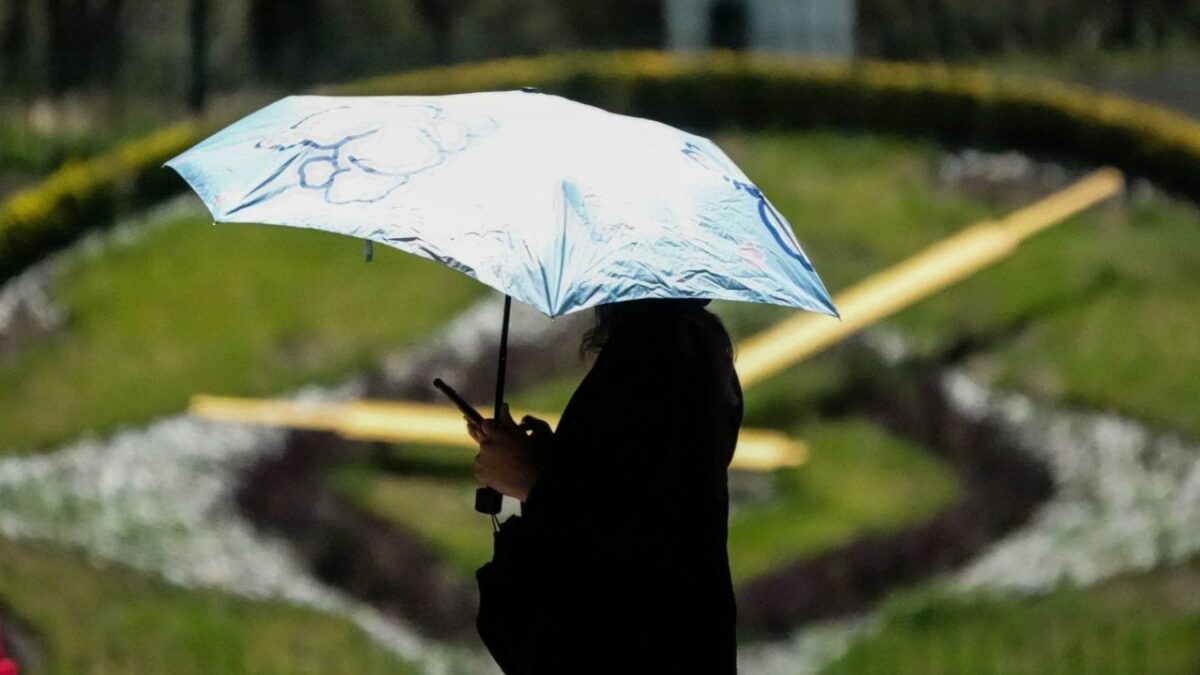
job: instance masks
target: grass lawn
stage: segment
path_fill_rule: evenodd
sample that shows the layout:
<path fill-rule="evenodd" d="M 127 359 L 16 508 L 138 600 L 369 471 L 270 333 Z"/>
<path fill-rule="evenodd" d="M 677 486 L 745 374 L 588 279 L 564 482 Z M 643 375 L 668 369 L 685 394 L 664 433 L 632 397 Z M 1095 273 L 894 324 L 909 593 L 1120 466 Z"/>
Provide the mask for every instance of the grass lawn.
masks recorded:
<path fill-rule="evenodd" d="M 984 345 L 967 363 L 974 371 L 1006 387 L 1023 390 L 1036 396 L 1099 409 L 1113 409 L 1157 426 L 1200 435 L 1200 310 L 1196 300 L 1200 293 L 1200 213 L 1194 207 L 1157 200 L 1121 209 L 1107 208 L 1074 219 L 1029 242 L 1015 257 L 949 291 L 899 315 L 897 324 L 927 347 L 950 340 L 954 335 L 979 337 Z"/>
<path fill-rule="evenodd" d="M 869 532 L 893 531 L 926 520 L 955 501 L 959 484 L 947 468 L 920 447 L 895 437 L 862 418 L 845 419 L 792 426 L 791 434 L 810 443 L 812 458 L 802 467 L 776 471 L 775 495 L 769 500 L 735 509 L 731 515 L 728 546 L 734 583 L 744 581 L 791 561 L 833 549 Z"/>
<path fill-rule="evenodd" d="M 1200 672 L 1200 560 L 1180 565 L 1112 580 L 1086 589 L 1065 588 L 1039 598 L 979 596 L 956 599 L 929 599 L 918 595 L 893 601 L 883 609 L 884 627 L 879 633 L 855 645 L 843 658 L 826 671 L 827 675 L 920 674 L 1002 675 L 1021 673 L 1053 675 L 1083 673 L 1103 675 L 1189 675 Z"/>
<path fill-rule="evenodd" d="M 331 383 L 373 364 L 384 354 L 434 330 L 487 290 L 483 285 L 441 265 L 379 246 L 373 264 L 362 263 L 361 244 L 346 237 L 292 228 L 213 224 L 198 216 L 176 218 L 132 243 L 80 262 L 63 275 L 54 291 L 71 316 L 67 329 L 0 363 L 0 452 L 38 449 L 71 439 L 84 432 L 107 433 L 122 425 L 138 425 L 160 415 L 182 411 L 194 392 L 249 396 L 277 394 L 311 382 Z"/>
<path fill-rule="evenodd" d="M 82 673 L 103 673 L 107 675 L 206 675 L 217 672 L 226 675 L 360 674 L 377 675 L 415 672 L 373 642 L 349 621 L 286 605 L 248 602 L 215 592 L 180 589 L 122 568 L 93 568 L 75 556 L 34 545 L 0 540 L 0 600 L 32 628 L 44 652 L 41 667 L 22 671 L 31 675 L 74 675 Z"/>

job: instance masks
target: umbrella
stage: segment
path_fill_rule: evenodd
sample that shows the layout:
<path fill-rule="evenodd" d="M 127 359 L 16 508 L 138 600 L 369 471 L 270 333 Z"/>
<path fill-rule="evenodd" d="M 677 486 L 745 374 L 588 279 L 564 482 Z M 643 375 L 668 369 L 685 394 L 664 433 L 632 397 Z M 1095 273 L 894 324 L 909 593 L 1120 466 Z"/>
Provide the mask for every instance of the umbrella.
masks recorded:
<path fill-rule="evenodd" d="M 600 304 L 643 298 L 705 298 L 767 303 L 838 315 L 828 294 L 786 220 L 735 163 L 710 140 L 655 121 L 618 114 L 528 88 L 523 90 L 422 97 L 289 96 L 245 117 L 168 162 L 200 196 L 216 221 L 278 224 L 336 232 L 367 240 L 388 245 L 444 264 L 506 294 L 495 402 L 497 418 L 502 405 L 508 320 L 513 297 L 553 318 Z"/>

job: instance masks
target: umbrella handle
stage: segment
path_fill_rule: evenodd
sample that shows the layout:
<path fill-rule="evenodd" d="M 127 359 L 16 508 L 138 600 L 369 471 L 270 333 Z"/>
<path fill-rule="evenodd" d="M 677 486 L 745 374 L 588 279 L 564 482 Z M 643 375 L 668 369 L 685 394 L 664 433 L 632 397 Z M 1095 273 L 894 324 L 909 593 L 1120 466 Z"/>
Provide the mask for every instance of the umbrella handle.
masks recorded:
<path fill-rule="evenodd" d="M 494 414 L 494 419 L 499 419 L 502 411 L 506 371 L 508 330 L 511 307 L 511 296 L 506 295 L 505 300 L 499 352 Z M 476 490 L 475 501 L 475 511 L 485 514 L 494 515 L 500 512 L 502 504 L 502 495 L 497 491 L 489 487 L 481 487 Z"/>
<path fill-rule="evenodd" d="M 475 500 L 475 510 L 480 513 L 490 515 L 494 515 L 500 512 L 502 504 L 502 494 L 490 487 L 481 487 L 476 489 Z"/>

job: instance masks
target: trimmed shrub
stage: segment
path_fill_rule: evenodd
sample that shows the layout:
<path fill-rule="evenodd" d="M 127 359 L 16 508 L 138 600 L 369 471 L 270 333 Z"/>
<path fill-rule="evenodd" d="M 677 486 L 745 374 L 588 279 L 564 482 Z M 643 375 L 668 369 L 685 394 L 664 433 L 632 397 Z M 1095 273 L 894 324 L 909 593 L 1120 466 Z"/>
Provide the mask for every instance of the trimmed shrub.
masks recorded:
<path fill-rule="evenodd" d="M 514 59 L 471 66 L 457 66 L 369 79 L 328 90 L 337 94 L 432 94 L 491 89 L 509 89 L 527 85 L 620 112 L 658 119 L 702 131 L 724 126 L 752 128 L 786 128 L 828 126 L 930 137 L 947 142 L 1018 148 L 1034 154 L 1062 157 L 1090 164 L 1108 164 L 1148 179 L 1195 200 L 1200 200 L 1200 122 L 1151 104 L 1051 81 L 998 76 L 983 70 L 928 64 L 817 61 L 720 52 L 688 57 L 657 52 L 615 53 Z"/>
<path fill-rule="evenodd" d="M 688 56 L 651 52 L 611 52 L 512 59 L 415 71 L 327 88 L 318 93 L 345 95 L 431 95 L 537 86 L 546 91 L 620 112 L 657 119 L 702 132 L 724 126 L 758 129 L 828 126 L 931 137 L 946 142 L 1018 148 L 1037 155 L 1062 157 L 1085 163 L 1112 165 L 1200 201 L 1200 122 L 1156 106 L 1054 82 L 999 77 L 985 71 L 936 65 L 804 60 L 722 52 Z M 180 124 L 92 160 L 63 167 L 41 185 L 17 194 L 0 208 L 0 280 L 123 209 L 150 202 L 183 185 L 171 172 L 160 169 L 162 162 L 201 139 L 204 131 L 194 125 Z"/>
<path fill-rule="evenodd" d="M 184 184 L 177 176 L 160 168 L 164 162 L 203 138 L 202 131 L 190 123 L 164 129 L 86 161 L 68 162 L 37 185 L 17 192 L 0 207 L 0 279 L 8 278 L 46 254 L 70 242 L 87 229 L 111 223 L 116 215 L 152 203 L 180 190 Z"/>

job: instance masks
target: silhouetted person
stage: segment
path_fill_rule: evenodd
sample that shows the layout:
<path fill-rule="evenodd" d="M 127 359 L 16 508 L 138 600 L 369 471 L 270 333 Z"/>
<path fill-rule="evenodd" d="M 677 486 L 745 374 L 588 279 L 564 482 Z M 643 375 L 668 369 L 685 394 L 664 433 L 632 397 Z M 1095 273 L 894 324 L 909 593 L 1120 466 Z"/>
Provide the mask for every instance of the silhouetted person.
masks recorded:
<path fill-rule="evenodd" d="M 507 413 L 467 428 L 480 446 L 475 472 L 480 481 L 523 502 L 522 515 L 510 517 L 496 534 L 494 559 L 476 571 L 481 595 L 477 627 L 486 645 L 506 673 L 732 673 L 736 671 L 735 603 L 726 549 L 728 505 L 727 474 L 742 418 L 742 394 L 733 365 L 731 342 L 719 318 L 704 309 L 707 300 L 638 300 L 597 307 L 597 325 L 584 337 L 584 348 L 603 348 L 566 407 L 556 430 L 527 415 L 518 426 Z"/>

